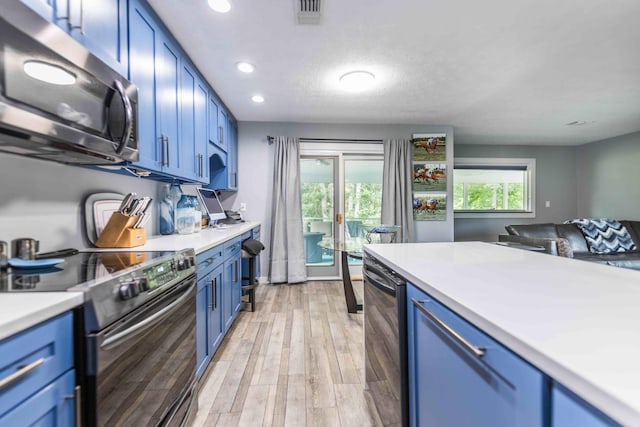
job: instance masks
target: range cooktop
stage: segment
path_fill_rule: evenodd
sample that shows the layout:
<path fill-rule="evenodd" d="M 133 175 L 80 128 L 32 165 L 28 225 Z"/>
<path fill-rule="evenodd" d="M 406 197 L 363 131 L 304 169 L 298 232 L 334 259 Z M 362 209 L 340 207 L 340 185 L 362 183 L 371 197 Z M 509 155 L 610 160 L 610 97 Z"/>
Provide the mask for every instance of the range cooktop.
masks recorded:
<path fill-rule="evenodd" d="M 195 283 L 196 261 L 194 249 L 185 249 L 180 251 L 157 251 L 83 252 L 64 258 L 64 261 L 54 267 L 45 269 L 12 269 L 0 272 L 0 292 L 34 292 L 79 291 L 84 293 L 85 327 L 89 330 L 98 330 L 112 323 L 132 311 L 186 281 Z"/>
<path fill-rule="evenodd" d="M 88 286 L 112 279 L 116 273 L 131 269 L 136 270 L 152 264 L 164 258 L 171 257 L 176 253 L 169 251 L 127 251 L 125 252 L 81 252 L 75 255 L 65 257 L 63 262 L 53 267 L 42 269 L 19 269 L 13 268 L 7 271 L 0 272 L 0 292 L 44 292 L 63 291 L 84 286 Z"/>

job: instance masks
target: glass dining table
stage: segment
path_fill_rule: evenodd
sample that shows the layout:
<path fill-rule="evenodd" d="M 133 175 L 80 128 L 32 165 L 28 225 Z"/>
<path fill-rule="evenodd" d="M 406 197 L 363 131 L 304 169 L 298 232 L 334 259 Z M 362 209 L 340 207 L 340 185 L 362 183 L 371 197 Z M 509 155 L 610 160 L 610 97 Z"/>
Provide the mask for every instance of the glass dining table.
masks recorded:
<path fill-rule="evenodd" d="M 392 225 L 378 225 L 380 226 L 367 227 L 365 237 L 348 237 L 343 240 L 338 240 L 330 238 L 323 238 L 317 245 L 321 248 L 340 252 L 342 274 L 346 305 L 348 313 L 356 313 L 363 310 L 363 304 L 358 302 L 354 292 L 349 269 L 349 257 L 357 259 L 362 259 L 363 255 L 363 245 L 369 243 L 393 243 L 400 226 Z"/>

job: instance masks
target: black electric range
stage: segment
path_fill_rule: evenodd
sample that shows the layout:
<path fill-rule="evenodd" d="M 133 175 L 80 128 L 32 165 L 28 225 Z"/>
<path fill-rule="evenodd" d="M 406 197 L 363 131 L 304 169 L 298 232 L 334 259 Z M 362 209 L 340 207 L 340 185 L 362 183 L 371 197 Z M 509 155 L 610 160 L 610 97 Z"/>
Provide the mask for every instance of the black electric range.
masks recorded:
<path fill-rule="evenodd" d="M 63 258 L 63 262 L 52 267 L 41 269 L 20 269 L 12 268 L 0 272 L 0 292 L 58 292 L 62 291 L 83 292 L 88 319 L 87 330 L 96 330 L 102 328 L 143 304 L 165 289 L 169 288 L 195 272 L 195 253 L 192 248 L 179 251 L 152 251 L 82 252 Z"/>
<path fill-rule="evenodd" d="M 65 258 L 63 262 L 49 269 L 35 270 L 9 270 L 0 273 L 0 292 L 84 292 L 84 304 L 74 310 L 74 365 L 76 376 L 76 393 L 81 396 L 76 424 L 88 426 L 153 425 L 166 427 L 187 425 L 197 409 L 196 380 L 196 258 L 193 248 L 176 252 L 154 252 L 134 251 L 112 252 L 82 252 Z"/>

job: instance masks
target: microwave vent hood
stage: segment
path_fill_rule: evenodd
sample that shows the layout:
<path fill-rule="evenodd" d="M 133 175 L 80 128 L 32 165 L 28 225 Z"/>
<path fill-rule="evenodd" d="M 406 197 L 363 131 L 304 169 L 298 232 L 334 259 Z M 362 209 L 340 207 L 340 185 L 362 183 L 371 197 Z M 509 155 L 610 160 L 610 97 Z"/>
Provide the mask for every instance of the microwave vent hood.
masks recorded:
<path fill-rule="evenodd" d="M 139 160 L 137 118 L 137 87 L 131 83 L 80 44 L 62 29 L 48 21 L 19 1 L 0 2 L 0 151 L 39 159 L 71 164 L 102 165 Z M 44 69 L 59 71 L 68 78 L 64 83 L 52 81 L 49 74 L 39 78 L 32 70 L 34 64 L 44 65 Z"/>

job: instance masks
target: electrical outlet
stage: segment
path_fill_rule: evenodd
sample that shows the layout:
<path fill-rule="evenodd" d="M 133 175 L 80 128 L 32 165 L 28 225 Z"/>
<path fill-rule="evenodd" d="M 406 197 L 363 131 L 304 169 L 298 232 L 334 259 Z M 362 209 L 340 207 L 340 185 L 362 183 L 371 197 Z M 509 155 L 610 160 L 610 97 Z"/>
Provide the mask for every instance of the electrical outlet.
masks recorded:
<path fill-rule="evenodd" d="M 545 204 L 545 205 L 548 209 L 551 205 L 551 202 L 550 201 L 546 201 Z"/>
<path fill-rule="evenodd" d="M 238 209 L 242 212 L 246 211 L 246 203 L 240 203 L 240 208 Z"/>

